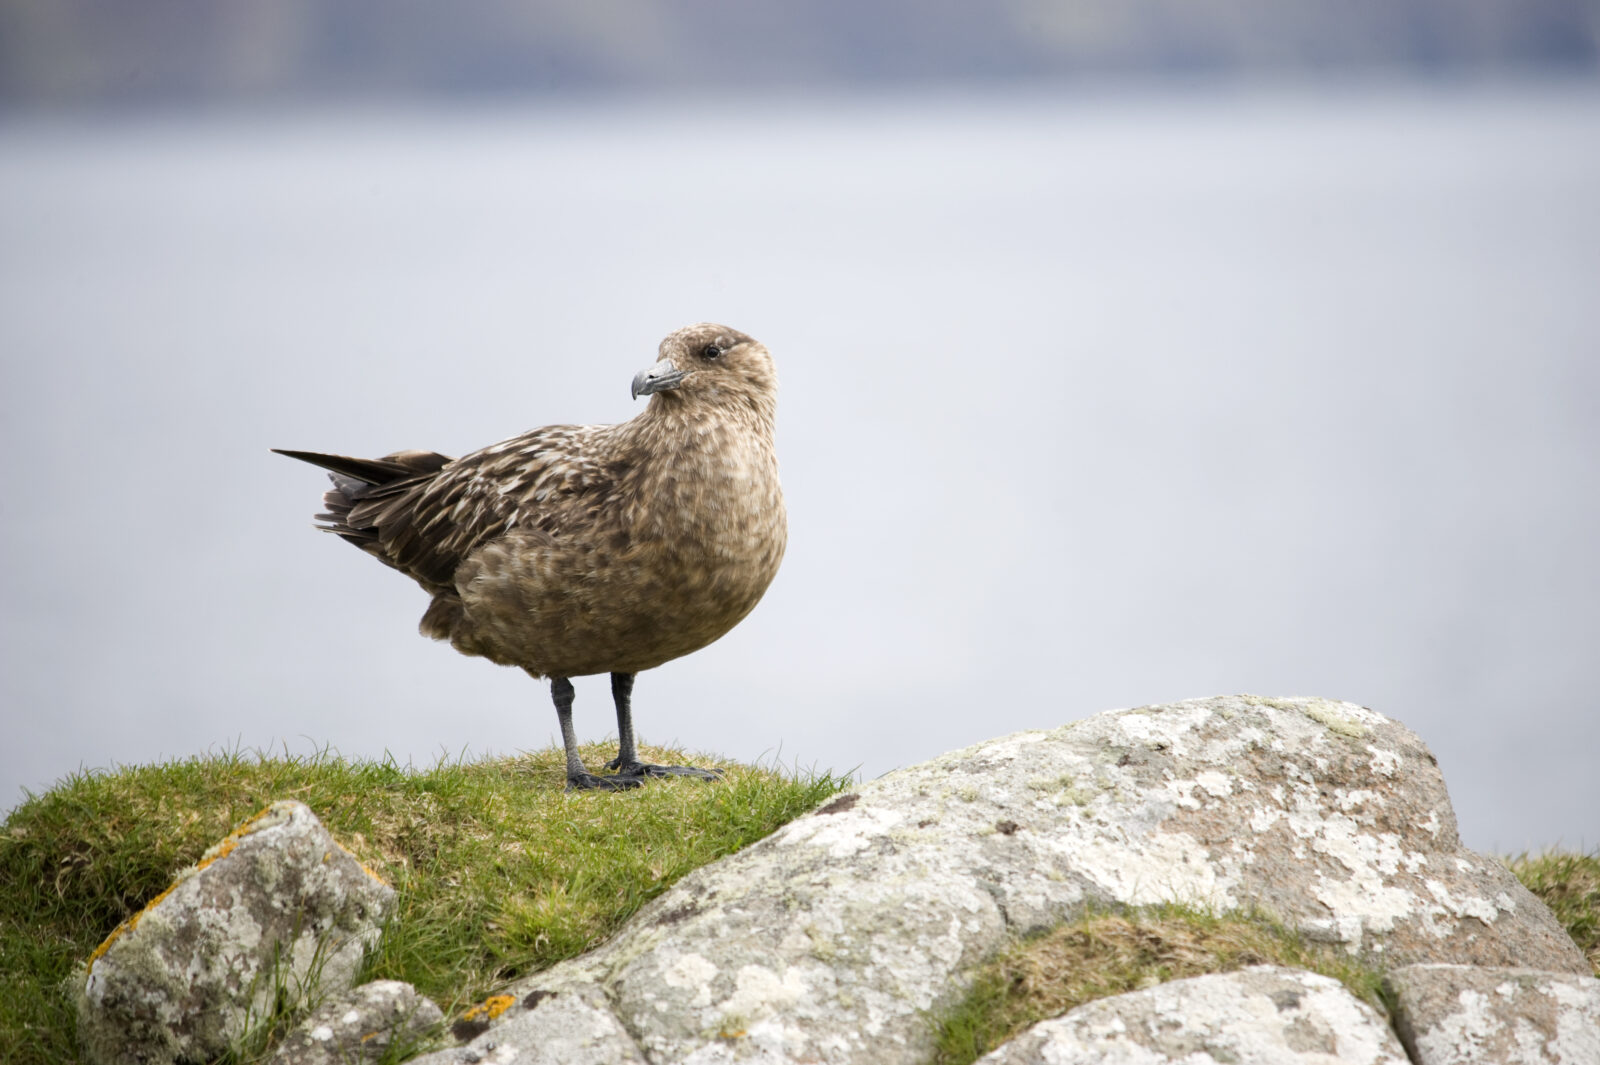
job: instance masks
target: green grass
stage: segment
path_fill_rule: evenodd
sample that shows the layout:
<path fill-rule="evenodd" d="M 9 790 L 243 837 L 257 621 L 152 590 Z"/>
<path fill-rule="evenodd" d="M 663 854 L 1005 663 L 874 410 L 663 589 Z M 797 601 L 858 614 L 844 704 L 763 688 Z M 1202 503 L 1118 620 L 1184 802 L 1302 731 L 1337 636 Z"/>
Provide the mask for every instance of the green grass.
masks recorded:
<path fill-rule="evenodd" d="M 671 778 L 628 793 L 565 793 L 562 753 L 555 749 L 506 760 L 442 763 L 428 770 L 406 770 L 390 762 L 351 762 L 334 756 L 266 757 L 240 753 L 76 775 L 16 808 L 0 828 L 0 1060 L 13 1065 L 77 1060 L 73 1009 L 62 985 L 102 939 L 237 825 L 276 799 L 296 798 L 311 807 L 337 838 L 398 889 L 397 911 L 370 965 L 370 978 L 405 979 L 440 1004 L 449 1020 L 505 982 L 585 951 L 603 940 L 645 903 L 690 870 L 752 843 L 844 787 L 848 780 L 828 775 L 791 775 L 658 748 L 640 752 L 648 760 L 719 766 L 727 775 L 720 783 Z M 603 763 L 615 750 L 596 746 L 583 750 L 589 765 Z"/>

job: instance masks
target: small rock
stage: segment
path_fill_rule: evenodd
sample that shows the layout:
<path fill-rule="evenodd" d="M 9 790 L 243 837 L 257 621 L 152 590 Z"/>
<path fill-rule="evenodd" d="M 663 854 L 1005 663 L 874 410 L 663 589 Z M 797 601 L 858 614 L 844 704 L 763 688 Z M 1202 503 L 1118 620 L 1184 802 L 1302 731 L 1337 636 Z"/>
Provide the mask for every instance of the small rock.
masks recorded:
<path fill-rule="evenodd" d="M 393 1044 L 416 1046 L 444 1020 L 440 1008 L 407 983 L 396 981 L 372 981 L 328 1000 L 280 1045 L 273 1059 L 274 1065 L 357 1065 L 378 1060 Z"/>
<path fill-rule="evenodd" d="M 220 1056 L 244 1033 L 248 1021 L 268 1015 L 280 991 L 295 1005 L 320 988 L 325 992 L 348 988 L 368 946 L 375 943 L 394 900 L 394 891 L 338 844 L 304 803 L 277 801 L 224 839 L 142 911 L 114 931 L 89 960 L 78 1000 L 79 1040 L 86 1060 L 95 1065 L 163 1065 L 180 1060 L 203 1061 Z"/>
<path fill-rule="evenodd" d="M 1335 980 L 1304 971 L 1272 966 L 1259 966 L 1235 972 L 1184 979 L 1088 1003 L 1057 1018 L 1043 1022 L 981 1059 L 979 1065 L 1161 1065 L 1168 1062 L 1202 1065 L 1409 1065 L 1403 1049 L 1379 1013 L 1359 1000 Z"/>
<path fill-rule="evenodd" d="M 1397 1002 L 1397 1029 L 1415 1065 L 1600 1065 L 1600 980 L 1575 974 L 1513 968 L 1485 968 L 1447 964 L 1421 964 L 1399 968 L 1388 977 Z"/>
<path fill-rule="evenodd" d="M 541 989 L 533 990 L 519 1003 L 496 1016 L 494 1029 L 465 1048 L 441 1051 L 414 1060 L 407 1065 L 473 1065 L 480 1062 L 492 1065 L 648 1065 L 637 1045 L 611 1012 L 603 994 L 591 986 L 580 986 L 557 992 Z"/>

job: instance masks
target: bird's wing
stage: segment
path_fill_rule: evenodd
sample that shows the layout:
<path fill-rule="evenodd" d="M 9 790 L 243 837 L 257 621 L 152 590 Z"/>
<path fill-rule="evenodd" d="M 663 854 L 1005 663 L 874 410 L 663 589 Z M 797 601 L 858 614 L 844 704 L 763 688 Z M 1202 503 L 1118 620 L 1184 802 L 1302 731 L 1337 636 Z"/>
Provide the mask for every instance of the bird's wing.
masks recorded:
<path fill-rule="evenodd" d="M 614 484 L 615 470 L 607 452 L 607 426 L 550 426 L 533 431 L 451 461 L 434 472 L 409 475 L 381 484 L 365 484 L 344 492 L 351 504 L 336 531 L 431 589 L 452 588 L 455 570 L 470 553 L 514 528 L 536 528 L 556 535 L 579 514 L 592 509 L 585 501 Z"/>

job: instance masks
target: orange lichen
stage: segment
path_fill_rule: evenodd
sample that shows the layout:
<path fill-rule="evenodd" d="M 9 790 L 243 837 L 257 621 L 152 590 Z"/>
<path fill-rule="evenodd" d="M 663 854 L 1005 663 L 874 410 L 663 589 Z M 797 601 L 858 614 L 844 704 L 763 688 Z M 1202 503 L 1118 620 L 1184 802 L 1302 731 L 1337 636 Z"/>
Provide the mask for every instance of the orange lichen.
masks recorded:
<path fill-rule="evenodd" d="M 116 939 L 135 928 L 144 915 L 170 895 L 187 879 L 231 854 L 244 838 L 259 830 L 261 821 L 278 811 L 279 803 L 273 803 L 242 822 L 222 840 L 206 851 L 197 863 L 181 872 L 169 886 L 152 899 L 137 913 L 120 923 L 91 954 L 86 965 L 86 971 L 92 970 L 93 966 L 107 951 Z M 385 880 L 336 840 L 336 845 L 353 859 L 368 876 L 379 883 L 389 886 Z M 506 1007 L 502 1006 L 491 1017 L 498 1015 Z M 331 854 L 324 854 L 324 862 L 331 858 Z"/>
<path fill-rule="evenodd" d="M 259 811 L 235 828 L 228 836 L 208 850 L 202 858 L 186 876 L 204 869 L 232 853 L 243 839 L 254 832 L 258 823 L 274 812 L 277 804 L 273 804 Z"/>
<path fill-rule="evenodd" d="M 515 997 L 508 995 L 495 995 L 486 999 L 481 1003 L 472 1007 L 465 1012 L 462 1019 L 467 1021 L 482 1020 L 492 1020 L 498 1017 L 515 1003 Z"/>
<path fill-rule="evenodd" d="M 334 841 L 341 851 L 353 859 L 363 872 L 376 882 L 387 887 L 392 885 L 378 873 L 361 860 L 357 854 L 347 846 L 335 839 Z M 330 859 L 331 855 L 324 855 L 324 862 Z"/>
<path fill-rule="evenodd" d="M 179 873 L 171 884 L 148 902 L 138 912 L 121 922 L 91 954 L 86 965 L 86 972 L 91 971 L 94 965 L 120 936 L 133 930 L 147 913 L 173 893 L 181 884 L 193 875 L 231 853 L 243 837 L 254 831 L 254 825 L 273 811 L 273 806 L 268 806 L 242 823 L 222 841 L 208 850 L 199 862 Z"/>

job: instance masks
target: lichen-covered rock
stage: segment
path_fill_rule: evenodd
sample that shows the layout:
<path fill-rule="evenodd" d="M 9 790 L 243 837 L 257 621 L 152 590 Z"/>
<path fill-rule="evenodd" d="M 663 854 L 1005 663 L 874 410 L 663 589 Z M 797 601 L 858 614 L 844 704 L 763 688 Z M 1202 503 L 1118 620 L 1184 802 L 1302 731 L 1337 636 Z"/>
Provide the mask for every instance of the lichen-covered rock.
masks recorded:
<path fill-rule="evenodd" d="M 465 1047 L 414 1060 L 416 1065 L 427 1062 L 447 1062 L 459 1065 L 649 1065 L 598 989 L 590 984 L 558 992 L 540 988 L 529 991 L 519 1000 L 507 1000 L 499 1010 L 473 1009 L 455 1028 L 486 1032 L 493 1020 L 503 1014 L 506 1022 L 493 1026 L 493 1033 Z"/>
<path fill-rule="evenodd" d="M 1547 910 L 1498 863 L 1461 848 L 1443 781 L 1427 749 L 1411 731 L 1361 706 L 1314 699 L 1268 700 L 1246 695 L 1105 713 L 1052 731 L 1010 735 L 898 771 L 824 805 L 740 853 L 687 875 L 600 949 L 513 986 L 513 1003 L 464 1049 L 424 1059 L 430 1065 L 460 1062 L 462 1053 L 528 1065 L 551 1022 L 521 1005 L 535 989 L 578 994 L 606 1016 L 594 1032 L 626 1033 L 650 1063 L 812 1062 L 908 1065 L 925 1060 L 933 1046 L 933 1016 L 960 999 L 975 969 L 1013 937 L 1070 919 L 1087 907 L 1182 901 L 1221 910 L 1262 908 L 1310 935 L 1387 962 L 1521 963 L 1557 971 L 1587 972 L 1583 956 Z M 510 1023 L 519 1026 L 515 1053 L 498 1035 Z"/>
<path fill-rule="evenodd" d="M 1336 1065 L 1409 1065 L 1405 1052 L 1384 1018 L 1335 980 L 1300 970 L 1270 966 L 1258 966 L 1235 972 L 1194 977 L 1095 1001 L 1040 1023 L 980 1060 L 981 1065 Z"/>
<path fill-rule="evenodd" d="M 1513 968 L 1477 968 L 1455 965 L 1416 965 L 1399 968 L 1388 976 L 1397 1007 L 1396 1028 L 1416 1065 L 1600 1065 L 1600 981 L 1590 976 Z"/>
<path fill-rule="evenodd" d="M 415 1047 L 442 1023 L 443 1013 L 435 1003 L 418 993 L 412 985 L 399 981 L 385 980 L 366 983 L 328 999 L 280 1044 L 273 1058 L 273 1065 L 362 1065 L 380 1060 L 393 1044 L 402 1057 L 408 1048 Z"/>
<path fill-rule="evenodd" d="M 243 1033 L 249 1020 L 263 1018 L 280 992 L 293 1004 L 317 989 L 348 989 L 366 948 L 374 943 L 393 904 L 394 892 L 333 839 L 307 806 L 295 801 L 274 803 L 224 839 L 140 913 L 113 932 L 89 960 L 78 1003 L 80 1045 L 93 1065 L 159 1065 L 180 1060 L 208 1060 L 222 1053 Z"/>

